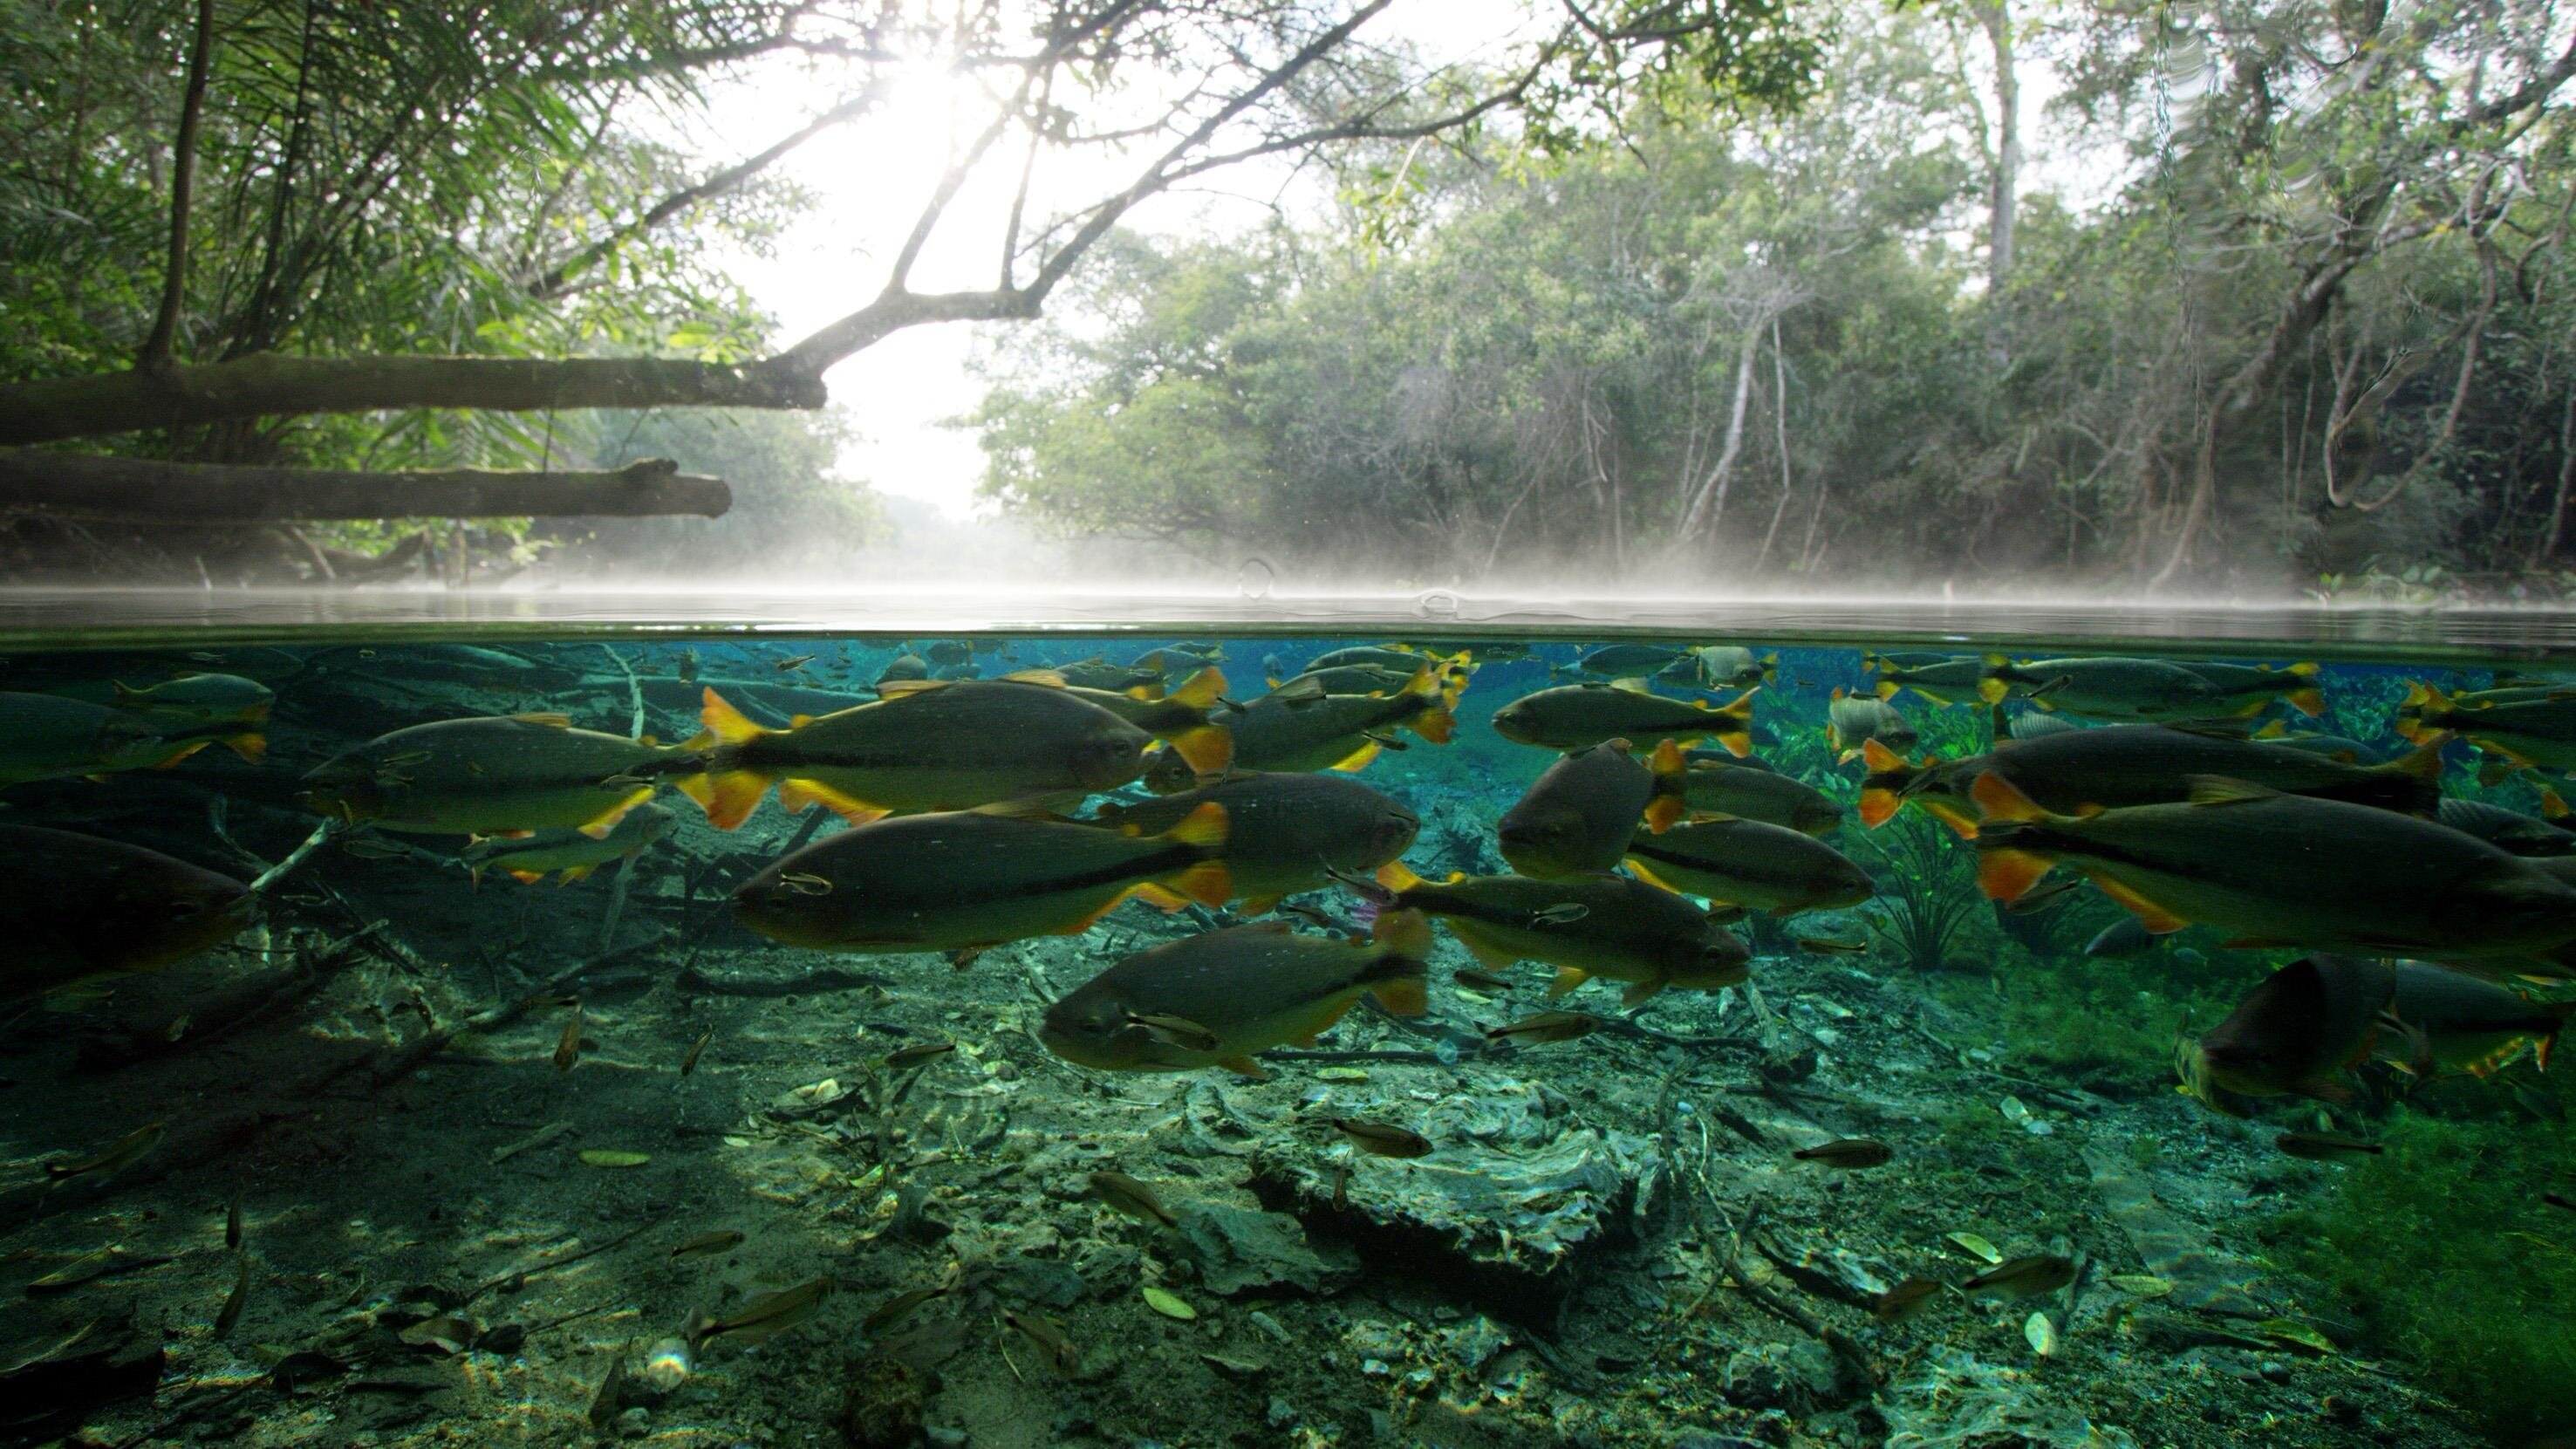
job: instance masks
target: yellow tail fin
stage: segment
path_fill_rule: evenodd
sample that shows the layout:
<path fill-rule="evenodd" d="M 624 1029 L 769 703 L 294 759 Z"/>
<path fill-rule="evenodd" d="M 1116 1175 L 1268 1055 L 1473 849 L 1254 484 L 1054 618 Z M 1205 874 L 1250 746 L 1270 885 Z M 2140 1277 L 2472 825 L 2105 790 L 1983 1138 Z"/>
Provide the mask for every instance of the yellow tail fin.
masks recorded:
<path fill-rule="evenodd" d="M 1375 983 L 1370 989 L 1381 1005 L 1391 1014 L 1399 1016 L 1420 1016 L 1428 1011 L 1427 987 L 1421 976 L 1405 976 Z"/>
<path fill-rule="evenodd" d="M 265 735 L 258 733 L 246 733 L 229 737 L 223 741 L 231 750 L 244 760 L 255 764 L 263 761 L 266 748 Z"/>
<path fill-rule="evenodd" d="M 1712 709 L 1703 703 L 1701 707 L 1709 713 L 1721 717 L 1725 721 L 1712 731 L 1712 735 L 1731 754 L 1741 759 L 1751 754 L 1750 731 L 1753 715 L 1753 700 L 1762 687 L 1756 686 L 1726 705 Z"/>
<path fill-rule="evenodd" d="M 1220 702 L 1228 682 L 1218 668 L 1211 666 L 1196 673 L 1178 689 L 1165 696 L 1166 701 L 1204 710 Z"/>
<path fill-rule="evenodd" d="M 1653 834 L 1663 834 L 1687 814 L 1687 769 L 1683 753 L 1677 741 L 1668 738 L 1658 745 L 1648 764 L 1653 777 L 1653 792 L 1643 818 Z"/>
<path fill-rule="evenodd" d="M 1228 836 L 1228 818 L 1224 805 L 1211 801 L 1194 808 L 1190 813 L 1164 833 L 1162 838 L 1174 843 L 1199 846 L 1210 852 L 1222 848 Z"/>
<path fill-rule="evenodd" d="M 751 720 L 719 695 L 711 686 L 703 690 L 701 720 L 717 743 L 724 745 L 739 745 L 773 732 Z"/>
<path fill-rule="evenodd" d="M 1400 958 L 1418 963 L 1427 961 L 1433 949 L 1434 939 L 1427 917 L 1419 910 L 1406 909 L 1382 911 L 1370 930 L 1372 939 Z"/>
<path fill-rule="evenodd" d="M 1991 899 L 2007 902 L 2016 900 L 2029 891 L 2055 864 L 2049 857 L 2026 851 L 2010 849 L 1981 850 L 1978 859 L 1978 884 L 1982 894 Z"/>
<path fill-rule="evenodd" d="M 1401 892 L 1413 889 L 1424 884 L 1423 880 L 1400 861 L 1392 861 L 1378 868 L 1374 877 L 1380 885 L 1391 891 Z"/>
<path fill-rule="evenodd" d="M 704 810 L 711 824 L 722 830 L 731 830 L 740 826 L 757 807 L 769 784 L 767 776 L 752 771 L 735 770 L 687 776 L 677 782 L 678 788 Z"/>
<path fill-rule="evenodd" d="M 811 805 L 821 804 L 854 825 L 865 824 L 890 814 L 888 810 L 848 795 L 821 782 L 808 779 L 788 779 L 780 782 L 778 799 L 781 808 L 791 814 L 800 814 Z"/>
<path fill-rule="evenodd" d="M 1230 872 L 1222 861 L 1208 860 L 1197 863 L 1163 879 L 1160 884 L 1171 891 L 1212 909 L 1222 907 L 1234 895 Z"/>
<path fill-rule="evenodd" d="M 1233 742 L 1230 730 L 1223 725 L 1209 724 L 1175 734 L 1166 741 L 1190 766 L 1196 775 L 1223 775 L 1230 768 L 1233 755 Z"/>

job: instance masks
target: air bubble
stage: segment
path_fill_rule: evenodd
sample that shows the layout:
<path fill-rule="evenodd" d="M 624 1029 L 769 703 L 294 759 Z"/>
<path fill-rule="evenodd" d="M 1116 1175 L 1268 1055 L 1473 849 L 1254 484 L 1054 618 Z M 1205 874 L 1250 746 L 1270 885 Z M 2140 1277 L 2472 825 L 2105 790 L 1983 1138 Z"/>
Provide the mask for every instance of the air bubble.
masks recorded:
<path fill-rule="evenodd" d="M 1256 556 L 1245 560 L 1237 570 L 1237 591 L 1240 598 L 1258 600 L 1268 596 L 1276 580 L 1277 571 L 1269 562 Z"/>

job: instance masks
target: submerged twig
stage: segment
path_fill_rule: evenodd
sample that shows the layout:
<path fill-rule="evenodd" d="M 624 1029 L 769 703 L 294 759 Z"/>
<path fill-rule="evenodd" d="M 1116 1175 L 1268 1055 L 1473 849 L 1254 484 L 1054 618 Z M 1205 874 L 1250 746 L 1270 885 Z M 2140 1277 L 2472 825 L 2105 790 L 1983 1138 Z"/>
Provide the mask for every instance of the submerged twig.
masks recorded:
<path fill-rule="evenodd" d="M 516 1270 L 485 1282 L 467 1293 L 459 1306 L 467 1305 L 486 1294 L 508 1284 L 560 1269 L 614 1250 L 664 1223 L 678 1210 L 676 1206 L 668 1208 L 644 1222 L 615 1237 L 577 1252 L 529 1268 Z"/>
<path fill-rule="evenodd" d="M 1741 1257 L 1730 1253 L 1725 1264 L 1725 1274 L 1734 1287 L 1761 1308 L 1822 1342 L 1851 1377 L 1875 1390 L 1881 1380 L 1863 1348 L 1847 1336 L 1826 1325 L 1794 1303 L 1756 1283 Z"/>

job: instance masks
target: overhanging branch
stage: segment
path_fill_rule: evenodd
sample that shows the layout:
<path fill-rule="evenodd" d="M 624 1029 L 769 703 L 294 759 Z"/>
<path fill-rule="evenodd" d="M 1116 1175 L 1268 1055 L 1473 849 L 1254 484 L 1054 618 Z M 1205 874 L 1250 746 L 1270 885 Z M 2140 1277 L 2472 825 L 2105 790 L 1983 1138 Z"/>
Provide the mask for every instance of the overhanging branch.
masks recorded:
<path fill-rule="evenodd" d="M 818 376 L 766 364 L 732 367 L 662 359 L 521 359 L 436 356 L 313 358 L 258 354 L 228 362 L 156 373 L 128 372 L 42 379 L 0 386 L 0 445 L 20 445 L 164 426 L 194 425 L 272 416 L 362 412 L 430 407 L 511 411 L 668 406 L 724 406 L 777 409 L 817 408 L 827 400 Z"/>
<path fill-rule="evenodd" d="M 255 466 L 213 465 L 0 449 L 0 517 L 15 515 L 94 523 L 219 526 L 406 517 L 465 518 L 536 516 L 721 516 L 730 506 L 730 489 L 720 478 L 681 474 L 670 460 L 648 458 L 608 472 L 512 472 L 472 469 L 359 472 Z"/>

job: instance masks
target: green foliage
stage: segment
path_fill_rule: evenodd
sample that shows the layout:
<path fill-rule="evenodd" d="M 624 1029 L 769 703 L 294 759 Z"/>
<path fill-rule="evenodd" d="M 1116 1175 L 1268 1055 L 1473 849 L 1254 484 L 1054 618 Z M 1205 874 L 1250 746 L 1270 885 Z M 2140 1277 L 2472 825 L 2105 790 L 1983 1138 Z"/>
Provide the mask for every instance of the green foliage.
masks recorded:
<path fill-rule="evenodd" d="M 1974 868 L 1964 847 L 1951 839 L 1949 830 L 1917 810 L 1907 809 L 1877 829 L 1868 832 L 1854 848 L 1856 858 L 1872 870 L 1878 892 L 1861 914 L 1866 927 L 1894 950 L 1899 960 L 1912 971 L 1927 973 L 1948 970 L 1972 923 L 1988 910 L 1976 885 Z"/>
<path fill-rule="evenodd" d="M 2245 368 L 2247 405 L 2223 418 L 2211 452 L 2209 569 L 2261 585 L 2427 599 L 2485 587 L 2479 574 L 2539 571 L 2575 531 L 2555 521 L 2569 377 L 2544 343 L 2576 326 L 2559 228 L 2576 128 L 2555 121 L 2517 132 L 2467 123 L 2438 75 L 2537 69 L 2556 14 L 2541 0 L 2422 21 L 2288 0 L 2240 0 L 2210 12 L 2094 10 L 2072 18 L 2062 115 L 2137 161 L 2133 184 L 2081 210 L 2021 180 L 2016 263 L 1997 291 L 1978 253 L 1995 161 L 1971 25 L 1928 12 L 1831 6 L 1799 22 L 1811 69 L 1794 78 L 1719 45 L 1734 81 L 1807 101 L 1784 113 L 1696 80 L 1678 51 L 1634 71 L 1588 70 L 1590 101 L 1622 103 L 1615 140 L 1542 92 L 1533 125 L 1384 153 L 1344 170 L 1344 212 L 1320 229 L 1159 249 L 1143 243 L 1085 299 L 1110 322 L 1081 347 L 1031 338 L 1004 352 L 986 411 L 992 497 L 1062 531 L 1168 539 L 1204 554 L 1425 583 L 1563 573 L 1569 564 L 1698 581 L 1827 572 L 1862 586 L 2008 587 L 2153 575 L 2173 547 L 2216 388 Z M 2324 314 L 2284 313 L 2285 287 L 2329 261 L 2345 216 L 2388 228 Z M 1187 386 L 1166 397 L 1135 365 L 1184 342 Z M 1233 287 L 1222 309 L 1160 309 L 1155 289 Z M 2318 75 L 2322 56 L 2404 53 L 2361 78 Z M 2472 152 L 2531 182 L 2510 194 L 2481 189 Z M 2472 224 L 2442 212 L 2494 201 Z"/>
<path fill-rule="evenodd" d="M 2387 1151 L 2345 1168 L 2315 1170 L 2318 1181 L 2300 1191 L 2306 1202 L 2263 1225 L 2263 1234 L 2276 1258 L 2327 1285 L 2339 1305 L 2359 1317 L 2369 1333 L 2369 1350 L 2401 1356 L 2503 1441 L 2518 1442 L 2565 1427 L 2564 1385 L 2576 1374 L 2576 1251 L 2570 1251 L 2572 1214 L 2540 1202 L 2543 1191 L 2565 1191 L 2570 1164 L 2560 1124 L 2510 1119 L 2492 1108 L 2474 1117 L 2444 1117 L 2403 1109 L 2374 1136 Z M 2570 1092 L 2554 1081 L 2548 1090 L 2564 1108 Z M 2492 1103 L 2500 1094 L 2490 1085 L 2481 1094 Z"/>
<path fill-rule="evenodd" d="M 2201 967 L 2175 961 L 2172 946 L 2161 945 L 2132 958 L 2087 958 L 2080 954 L 2082 943 L 2123 913 L 2088 906 L 2083 916 L 2065 923 L 2056 934 L 2065 949 L 2043 953 L 2001 946 L 1978 956 L 1992 967 L 1988 978 L 1951 977 L 1927 983 L 1945 1003 L 1992 1026 L 1997 1047 L 2013 1070 L 2047 1081 L 2067 1081 L 2110 1097 L 2137 1098 L 2173 1089 L 2175 1035 L 2186 1025 L 2202 1031 L 2222 1018 L 2271 967 L 2266 958 L 2219 950 Z"/>
<path fill-rule="evenodd" d="M 759 181 L 696 208 L 689 226 L 661 229 L 605 251 L 565 290 L 541 282 L 658 196 L 694 179 L 698 163 L 623 122 L 655 105 L 685 114 L 706 58 L 774 34 L 796 6 L 781 0 L 656 0 L 574 18 L 560 7 L 521 0 L 467 10 L 400 1 L 359 5 L 220 5 L 191 215 L 191 261 L 176 352 L 182 362 L 213 362 L 260 352 L 539 355 L 654 352 L 730 361 L 756 349 L 768 325 L 721 268 L 719 247 L 762 247 L 800 197 Z M 16 99 L 0 129 L 0 381 L 128 368 L 157 311 L 170 220 L 169 132 L 179 111 L 191 7 L 112 0 L 78 6 L 0 3 L 0 79 Z M 333 416 L 174 437 L 134 436 L 120 445 L 184 458 L 354 467 L 475 464 L 535 466 L 562 454 L 547 418 L 423 410 L 388 417 Z"/>

